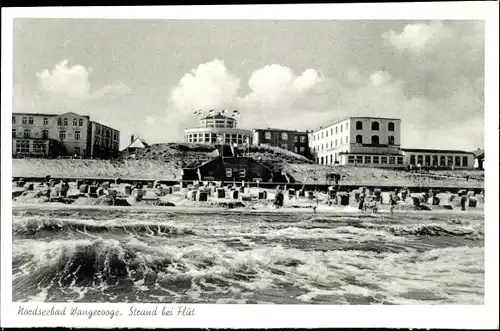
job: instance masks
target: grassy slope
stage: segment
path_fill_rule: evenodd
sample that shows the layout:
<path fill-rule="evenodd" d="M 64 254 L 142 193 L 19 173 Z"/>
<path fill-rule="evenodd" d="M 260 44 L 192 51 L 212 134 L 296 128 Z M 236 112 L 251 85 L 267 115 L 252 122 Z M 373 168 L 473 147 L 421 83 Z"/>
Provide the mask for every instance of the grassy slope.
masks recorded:
<path fill-rule="evenodd" d="M 176 180 L 181 179 L 181 168 L 195 166 L 214 158 L 214 147 L 205 145 L 169 143 L 153 145 L 134 156 L 124 155 L 115 160 L 59 160 L 37 159 L 13 159 L 13 175 L 23 177 L 51 175 L 55 177 L 119 177 Z M 285 170 L 295 181 L 300 182 L 304 181 L 309 171 L 315 170 L 308 178 L 307 183 L 319 183 L 324 182 L 328 172 L 340 173 L 343 177 L 341 183 L 348 185 L 388 185 L 417 186 L 419 181 L 419 174 L 402 171 L 371 168 L 345 167 L 331 167 L 314 164 L 309 160 L 297 154 L 274 147 L 261 147 L 251 146 L 249 155 L 276 171 Z M 466 181 L 462 178 L 432 178 L 422 175 L 422 186 L 458 186 L 463 187 L 482 186 L 484 182 L 484 172 L 470 171 L 462 171 L 456 172 L 444 171 L 434 173 L 441 176 L 470 176 L 470 181 Z"/>

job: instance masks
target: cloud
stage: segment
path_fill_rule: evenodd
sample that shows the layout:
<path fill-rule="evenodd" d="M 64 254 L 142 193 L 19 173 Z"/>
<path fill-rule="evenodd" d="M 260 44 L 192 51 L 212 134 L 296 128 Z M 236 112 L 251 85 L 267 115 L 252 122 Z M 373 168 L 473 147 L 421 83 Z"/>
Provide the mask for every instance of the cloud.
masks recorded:
<path fill-rule="evenodd" d="M 230 105 L 235 98 L 240 86 L 240 79 L 229 73 L 223 61 L 217 59 L 201 64 L 196 68 L 191 70 L 191 73 L 187 73 L 183 76 L 178 84 L 172 89 L 170 98 L 175 107 L 185 112 L 189 112 L 199 109 L 209 109 L 226 106 Z"/>
<path fill-rule="evenodd" d="M 385 40 L 402 52 L 410 52 L 417 53 L 430 51 L 437 45 L 452 36 L 452 34 L 448 27 L 441 21 L 434 21 L 430 23 L 419 23 L 406 25 L 401 33 L 398 33 L 392 30 L 385 33 L 382 36 Z"/>
<path fill-rule="evenodd" d="M 87 69 L 81 65 L 77 65 L 67 68 L 68 61 L 65 60 L 56 65 L 52 71 L 46 69 L 36 74 L 39 80 L 40 86 L 42 90 L 53 93 L 58 93 L 68 95 L 69 97 L 78 98 L 86 97 L 89 93 L 90 88 L 89 75 L 91 69 Z"/>
<path fill-rule="evenodd" d="M 76 65 L 68 67 L 68 61 L 64 60 L 54 66 L 53 70 L 44 69 L 36 74 L 40 85 L 41 90 L 48 93 L 76 99 L 97 99 L 106 95 L 123 94 L 129 93 L 132 89 L 122 82 L 117 82 L 105 86 L 93 92 L 90 92 L 91 85 L 89 77 L 92 71 L 92 68 L 86 68 L 81 65 Z"/>
<path fill-rule="evenodd" d="M 272 109 L 280 106 L 280 104 L 285 104 L 289 105 L 309 91 L 324 79 L 320 73 L 314 69 L 307 69 L 301 75 L 296 76 L 291 68 L 282 66 L 277 64 L 272 64 L 264 67 L 253 72 L 250 77 L 248 84 L 252 91 L 240 100 L 249 107 L 253 104 L 268 107 Z"/>

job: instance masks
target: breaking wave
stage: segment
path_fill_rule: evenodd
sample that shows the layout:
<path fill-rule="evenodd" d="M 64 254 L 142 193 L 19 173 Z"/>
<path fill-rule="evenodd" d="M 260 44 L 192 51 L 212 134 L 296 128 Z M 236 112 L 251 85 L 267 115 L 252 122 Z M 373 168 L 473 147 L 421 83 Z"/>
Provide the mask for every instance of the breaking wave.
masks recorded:
<path fill-rule="evenodd" d="M 235 303 L 390 304 L 455 303 L 482 304 L 484 292 L 484 221 L 478 216 L 465 215 L 461 217 L 408 215 L 395 217 L 338 215 L 326 217 L 295 215 L 202 214 L 124 211 L 104 211 L 69 212 L 63 211 L 15 212 L 13 224 L 13 298 L 17 301 L 168 302 Z"/>

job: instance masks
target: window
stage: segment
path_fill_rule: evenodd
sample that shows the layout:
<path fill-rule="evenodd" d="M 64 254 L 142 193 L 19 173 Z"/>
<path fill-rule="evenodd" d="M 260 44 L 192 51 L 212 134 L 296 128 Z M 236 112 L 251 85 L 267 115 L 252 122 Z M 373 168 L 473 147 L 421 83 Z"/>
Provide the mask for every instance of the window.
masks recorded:
<path fill-rule="evenodd" d="M 294 138 L 294 143 L 298 143 L 299 140 L 298 139 L 299 137 L 295 135 Z"/>
<path fill-rule="evenodd" d="M 305 143 L 306 141 L 306 136 L 300 136 L 300 143 Z"/>
<path fill-rule="evenodd" d="M 356 124 L 356 130 L 363 130 L 363 123 L 361 121 L 357 121 Z"/>
<path fill-rule="evenodd" d="M 393 145 L 394 143 L 394 136 L 389 136 L 388 139 L 388 143 L 389 145 Z"/>
<path fill-rule="evenodd" d="M 461 165 L 460 163 L 461 159 L 460 156 L 455 156 L 455 166 L 459 166 Z"/>
<path fill-rule="evenodd" d="M 27 129 L 25 129 L 24 132 L 23 137 L 26 138 L 30 138 L 31 136 L 31 131 Z"/>
<path fill-rule="evenodd" d="M 335 143 L 335 147 L 339 146 L 338 145 L 338 141 L 336 138 Z"/>
<path fill-rule="evenodd" d="M 98 137 L 95 138 L 95 143 L 96 145 L 100 145 L 101 143 L 101 139 Z M 190 142 L 192 142 L 192 136 L 190 139 Z"/>
<path fill-rule="evenodd" d="M 377 121 L 371 123 L 371 130 L 378 131 L 379 129 L 379 122 L 375 122 Z"/>
<path fill-rule="evenodd" d="M 373 163 L 375 164 L 379 164 L 379 156 L 373 156 Z"/>
<path fill-rule="evenodd" d="M 64 131 L 60 131 L 59 134 L 59 139 L 62 140 L 66 139 L 66 132 Z"/>
<path fill-rule="evenodd" d="M 75 140 L 80 140 L 81 136 L 80 138 L 80 131 L 75 131 L 75 132 L 74 136 Z"/>
<path fill-rule="evenodd" d="M 239 175 L 242 179 L 243 178 L 246 176 L 246 170 L 244 169 L 240 169 L 239 171 Z"/>
<path fill-rule="evenodd" d="M 427 166 L 429 166 L 431 163 L 431 159 L 430 155 L 425 155 L 425 163 L 423 163 Z"/>
<path fill-rule="evenodd" d="M 333 154 L 330 154 L 330 164 L 333 164 Z"/>
<path fill-rule="evenodd" d="M 395 164 L 395 157 L 389 157 L 389 164 Z"/>
<path fill-rule="evenodd" d="M 346 141 L 345 139 L 347 145 L 348 141 L 348 136 L 346 136 Z"/>
<path fill-rule="evenodd" d="M 363 157 L 361 156 L 356 156 L 356 163 L 363 163 Z"/>
<path fill-rule="evenodd" d="M 12 119 L 12 124 L 16 124 L 16 117 L 13 116 Z"/>
<path fill-rule="evenodd" d="M 193 143 L 197 143 L 198 141 L 198 135 L 196 134 L 194 135 L 193 136 Z"/>
<path fill-rule="evenodd" d="M 462 166 L 467 167 L 468 165 L 468 158 L 467 156 L 463 156 L 462 159 Z"/>
<path fill-rule="evenodd" d="M 44 125 L 48 125 L 48 118 L 43 118 L 43 123 Z"/>
<path fill-rule="evenodd" d="M 320 165 L 321 163 L 323 166 L 324 162 L 324 157 L 321 157 Z"/>
<path fill-rule="evenodd" d="M 333 135 L 333 128 L 330 129 L 330 134 Z"/>
<path fill-rule="evenodd" d="M 226 169 L 226 176 L 227 178 L 231 178 L 232 176 L 232 169 Z"/>
<path fill-rule="evenodd" d="M 343 125 L 341 123 L 340 130 L 342 133 L 343 131 Z"/>
<path fill-rule="evenodd" d="M 356 143 L 358 144 L 362 144 L 362 135 L 357 135 L 356 138 Z"/>
<path fill-rule="evenodd" d="M 267 140 L 271 140 L 271 132 L 265 132 L 265 139 Z"/>
<path fill-rule="evenodd" d="M 416 156 L 414 155 L 410 155 L 410 164 L 412 165 L 416 165 Z"/>
<path fill-rule="evenodd" d="M 301 153 L 305 153 L 305 147 L 301 147 L 299 148 L 300 152 Z"/>
<path fill-rule="evenodd" d="M 364 159 L 365 163 L 369 164 L 370 162 L 371 164 L 371 156 L 365 156 Z"/>
<path fill-rule="evenodd" d="M 42 130 L 42 139 L 48 139 L 49 135 L 49 131 L 47 129 L 43 129 L 45 130 Z"/>
<path fill-rule="evenodd" d="M 15 138 L 16 136 L 16 129 L 12 129 L 12 137 Z"/>
<path fill-rule="evenodd" d="M 73 126 L 77 126 L 77 119 L 75 119 L 77 118 L 73 119 Z"/>
<path fill-rule="evenodd" d="M 323 148 L 323 144 L 321 144 L 321 150 L 325 149 Z"/>
<path fill-rule="evenodd" d="M 205 133 L 204 136 L 204 142 L 209 143 L 210 141 L 210 133 Z M 114 136 L 114 140 L 117 140 L 117 135 L 115 131 Z"/>
<path fill-rule="evenodd" d="M 297 153 L 298 153 L 298 148 L 296 145 L 294 148 L 294 152 Z"/>
<path fill-rule="evenodd" d="M 440 166 L 444 166 L 446 165 L 446 161 L 445 156 L 440 156 Z"/>
<path fill-rule="evenodd" d="M 74 150 L 74 154 L 79 156 L 81 154 L 80 147 L 75 147 Z"/>
<path fill-rule="evenodd" d="M 325 132 L 325 137 L 328 137 L 328 131 Z"/>
<path fill-rule="evenodd" d="M 27 118 L 26 117 L 22 117 L 22 124 L 27 124 Z"/>
<path fill-rule="evenodd" d="M 28 120 L 28 124 L 33 125 L 34 119 L 33 121 L 33 117 L 29 117 Z"/>
<path fill-rule="evenodd" d="M 68 126 L 68 119 L 66 118 L 64 118 L 64 126 Z"/>
<path fill-rule="evenodd" d="M 46 148 L 45 142 L 37 141 L 33 141 L 33 153 L 36 154 L 45 154 Z"/>
<path fill-rule="evenodd" d="M 324 137 L 324 132 L 321 132 L 321 139 L 325 138 Z"/>
<path fill-rule="evenodd" d="M 341 146 L 343 143 L 343 139 L 341 137 L 340 142 Z"/>
<path fill-rule="evenodd" d="M 395 131 L 395 126 L 393 122 L 389 122 L 388 125 L 388 131 Z"/>
<path fill-rule="evenodd" d="M 432 158 L 432 164 L 433 166 L 437 166 L 438 164 L 438 157 L 437 155 L 433 155 Z"/>
<path fill-rule="evenodd" d="M 83 125 L 83 119 L 79 119 L 79 126 L 82 127 Z"/>
<path fill-rule="evenodd" d="M 385 156 L 381 156 L 381 164 L 387 164 L 387 157 Z"/>
<path fill-rule="evenodd" d="M 61 126 L 62 124 L 62 118 L 58 118 L 57 123 L 57 125 Z"/>
<path fill-rule="evenodd" d="M 448 156 L 447 159 L 447 166 L 451 167 L 453 164 L 453 158 L 452 156 Z"/>
<path fill-rule="evenodd" d="M 398 165 L 402 165 L 403 163 L 403 157 L 397 157 L 397 163 Z"/>
<path fill-rule="evenodd" d="M 379 142 L 379 136 L 375 135 L 371 137 L 371 144 L 377 144 L 378 146 Z"/>
<path fill-rule="evenodd" d="M 335 127 L 335 132 L 337 135 L 338 131 L 338 127 Z"/>
<path fill-rule="evenodd" d="M 18 140 L 16 143 L 16 152 L 19 153 L 29 153 L 30 151 L 30 144 L 29 140 Z"/>
<path fill-rule="evenodd" d="M 423 164 L 423 157 L 422 155 L 418 155 L 417 158 L 417 163 L 421 165 Z"/>
<path fill-rule="evenodd" d="M 346 132 L 348 129 L 348 124 L 350 123 L 346 123 Z"/>
<path fill-rule="evenodd" d="M 355 159 L 355 157 L 353 156 L 348 156 L 348 163 L 354 163 Z"/>
<path fill-rule="evenodd" d="M 330 141 L 330 148 L 333 148 L 333 141 Z"/>

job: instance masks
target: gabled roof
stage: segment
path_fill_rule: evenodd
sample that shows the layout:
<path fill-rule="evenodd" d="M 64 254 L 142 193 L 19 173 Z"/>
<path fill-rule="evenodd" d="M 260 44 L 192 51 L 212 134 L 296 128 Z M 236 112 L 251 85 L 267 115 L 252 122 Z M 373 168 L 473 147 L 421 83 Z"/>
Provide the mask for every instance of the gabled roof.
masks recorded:
<path fill-rule="evenodd" d="M 484 149 L 479 149 L 479 148 L 473 152 L 475 156 L 476 157 L 480 157 L 480 156 L 484 157 Z"/>
<path fill-rule="evenodd" d="M 148 145 L 148 143 L 143 139 L 139 137 L 137 137 L 131 144 L 127 146 L 127 150 L 129 148 L 146 148 Z"/>

